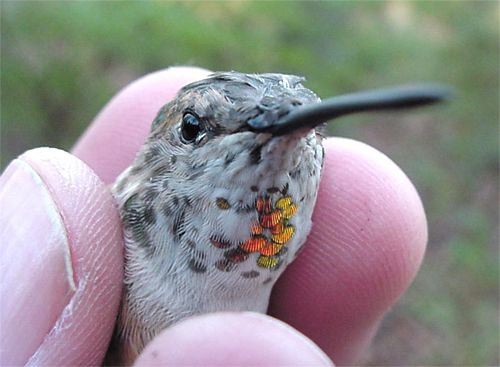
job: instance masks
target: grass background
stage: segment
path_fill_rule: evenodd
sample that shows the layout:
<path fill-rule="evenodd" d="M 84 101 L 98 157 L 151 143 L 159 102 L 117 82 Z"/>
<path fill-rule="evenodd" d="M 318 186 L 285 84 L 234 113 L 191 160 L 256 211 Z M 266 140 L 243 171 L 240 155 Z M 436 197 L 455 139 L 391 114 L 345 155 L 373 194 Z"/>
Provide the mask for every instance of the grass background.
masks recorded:
<path fill-rule="evenodd" d="M 32 147 L 48 145 L 68 149 L 110 97 L 129 82 L 146 73 L 172 65 L 196 65 L 215 70 L 234 70 L 250 72 L 276 71 L 304 75 L 308 80 L 307 85 L 324 97 L 351 91 L 414 81 L 440 81 L 456 87 L 456 98 L 451 104 L 410 113 L 364 115 L 346 118 L 331 126 L 331 134 L 361 140 L 383 151 L 399 164 L 413 181 L 421 195 L 427 212 L 430 230 L 429 246 L 423 266 L 413 285 L 388 315 L 363 363 L 369 365 L 498 365 L 499 326 L 498 319 L 499 290 L 498 207 L 499 38 L 500 4 L 494 1 L 448 2 L 147 2 L 19 2 L 1 1 L 1 168 L 17 155 Z"/>

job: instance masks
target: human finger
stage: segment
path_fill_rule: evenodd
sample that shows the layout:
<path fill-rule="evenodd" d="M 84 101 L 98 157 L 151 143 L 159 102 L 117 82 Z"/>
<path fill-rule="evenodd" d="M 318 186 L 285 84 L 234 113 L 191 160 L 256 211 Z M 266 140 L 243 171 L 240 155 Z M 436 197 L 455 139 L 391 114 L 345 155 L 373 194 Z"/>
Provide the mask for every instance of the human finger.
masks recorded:
<path fill-rule="evenodd" d="M 10 164 L 0 178 L 0 232 L 2 237 L 0 274 L 2 279 L 0 283 L 1 353 L 1 365 L 95 365 L 101 363 L 113 329 L 121 293 L 122 275 L 122 240 L 119 217 L 109 190 L 87 166 L 73 156 L 57 149 L 40 148 L 28 151 Z"/>
<path fill-rule="evenodd" d="M 332 362 L 328 358 L 312 341 L 289 326 L 278 320 L 265 315 L 248 312 L 242 313 L 214 313 L 191 318 L 181 322 L 167 329 L 157 336 L 145 349 L 136 362 L 134 366 L 263 366 L 333 366 Z"/>
<path fill-rule="evenodd" d="M 313 216 L 313 227 L 303 251 L 287 269 L 275 286 L 271 297 L 270 314 L 288 323 L 312 339 L 339 365 L 355 363 L 357 359 L 367 347 L 381 319 L 409 285 L 414 277 L 422 260 L 427 240 L 427 227 L 424 210 L 418 194 L 409 179 L 387 156 L 367 145 L 353 140 L 338 138 L 327 138 L 324 143 L 326 156 L 317 202 Z"/>

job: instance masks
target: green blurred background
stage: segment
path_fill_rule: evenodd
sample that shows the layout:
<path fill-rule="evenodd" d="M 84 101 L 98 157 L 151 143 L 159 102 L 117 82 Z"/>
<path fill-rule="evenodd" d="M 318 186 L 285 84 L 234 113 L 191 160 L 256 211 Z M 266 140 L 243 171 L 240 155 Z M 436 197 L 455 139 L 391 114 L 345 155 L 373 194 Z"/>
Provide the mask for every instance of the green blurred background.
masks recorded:
<path fill-rule="evenodd" d="M 361 140 L 383 151 L 402 167 L 415 184 L 422 197 L 428 216 L 430 235 L 428 250 L 422 269 L 410 289 L 388 315 L 362 363 L 370 365 L 498 365 L 499 325 L 498 214 L 499 30 L 499 2 L 190 2 L 1 2 L 1 80 L 2 168 L 17 155 L 29 148 L 46 145 L 68 149 L 110 97 L 129 82 L 146 73 L 172 65 L 196 65 L 215 70 L 234 70 L 250 72 L 278 71 L 303 75 L 308 79 L 307 85 L 324 97 L 345 92 L 414 81 L 441 81 L 456 87 L 456 97 L 452 104 L 409 113 L 370 115 L 346 118 L 331 126 L 331 134 Z"/>

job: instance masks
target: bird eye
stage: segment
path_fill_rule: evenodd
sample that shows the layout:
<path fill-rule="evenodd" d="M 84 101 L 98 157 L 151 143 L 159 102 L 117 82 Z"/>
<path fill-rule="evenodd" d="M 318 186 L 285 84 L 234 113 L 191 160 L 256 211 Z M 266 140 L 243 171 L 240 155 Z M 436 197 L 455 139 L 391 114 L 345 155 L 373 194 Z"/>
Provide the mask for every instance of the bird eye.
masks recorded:
<path fill-rule="evenodd" d="M 201 123 L 198 117 L 191 113 L 185 113 L 182 120 L 181 129 L 181 136 L 185 142 L 190 143 L 194 141 L 198 136 L 201 130 Z"/>

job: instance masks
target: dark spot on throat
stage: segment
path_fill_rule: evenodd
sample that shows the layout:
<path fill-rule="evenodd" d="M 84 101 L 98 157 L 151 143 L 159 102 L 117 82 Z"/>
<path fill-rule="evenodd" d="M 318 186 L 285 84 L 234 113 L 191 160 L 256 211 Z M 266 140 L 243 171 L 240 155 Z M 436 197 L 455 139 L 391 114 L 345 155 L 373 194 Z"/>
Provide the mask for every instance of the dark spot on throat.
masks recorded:
<path fill-rule="evenodd" d="M 277 187 L 271 187 L 267 189 L 267 191 L 269 194 L 273 194 L 279 192 L 279 188 Z"/>
<path fill-rule="evenodd" d="M 238 247 L 239 248 L 232 249 L 225 252 L 224 255 L 228 261 L 235 263 L 239 263 L 244 261 L 248 258 L 249 254 Z"/>
<path fill-rule="evenodd" d="M 226 210 L 230 208 L 231 206 L 227 200 L 223 198 L 219 197 L 217 198 L 216 199 L 216 204 L 219 209 Z"/>
<path fill-rule="evenodd" d="M 138 194 L 136 193 L 132 195 L 125 201 L 125 202 L 123 206 L 125 211 L 127 211 L 132 208 L 137 206 L 137 204 Z"/>
<path fill-rule="evenodd" d="M 145 209 L 143 215 L 144 220 L 146 224 L 151 225 L 153 225 L 156 221 L 156 213 L 153 207 L 154 206 L 150 206 L 146 208 Z"/>
<path fill-rule="evenodd" d="M 162 208 L 162 212 L 165 217 L 168 218 L 172 215 L 172 210 L 169 204 L 167 202 Z"/>
<path fill-rule="evenodd" d="M 250 152 L 249 157 L 250 164 L 255 165 L 261 162 L 261 155 L 262 145 L 258 145 Z"/>
<path fill-rule="evenodd" d="M 188 262 L 189 269 L 196 273 L 205 273 L 207 270 L 207 268 L 205 264 L 204 264 L 199 260 L 192 258 L 194 259 L 190 259 L 189 264 Z"/>
<path fill-rule="evenodd" d="M 211 237 L 210 239 L 211 243 L 214 247 L 224 249 L 224 248 L 228 248 L 232 246 L 232 244 L 228 241 L 227 240 L 214 237 Z"/>
<path fill-rule="evenodd" d="M 289 187 L 289 183 L 287 182 L 284 186 L 282 190 L 281 189 L 281 193 L 284 197 L 285 196 L 288 194 Z"/>
<path fill-rule="evenodd" d="M 225 158 L 224 164 L 226 168 L 234 161 L 236 157 L 236 153 L 228 153 Z"/>
<path fill-rule="evenodd" d="M 185 221 L 185 211 L 183 211 L 175 218 L 172 229 L 174 236 L 178 242 L 179 241 L 180 241 L 185 233 L 184 223 Z"/>
<path fill-rule="evenodd" d="M 244 272 L 240 273 L 243 278 L 250 279 L 258 277 L 260 273 L 254 270 L 246 272 Z"/>
<path fill-rule="evenodd" d="M 301 171 L 300 168 L 297 168 L 297 169 L 289 173 L 290 177 L 294 179 L 296 179 L 301 175 Z"/>
<path fill-rule="evenodd" d="M 141 195 L 144 202 L 146 203 L 150 203 L 155 199 L 157 198 L 158 194 L 154 187 L 147 187 L 144 191 L 142 195 Z"/>
<path fill-rule="evenodd" d="M 233 263 L 227 259 L 221 259 L 215 263 L 215 267 L 219 270 L 221 271 L 228 272 L 234 269 L 235 265 L 235 263 Z"/>
<path fill-rule="evenodd" d="M 201 161 L 199 162 L 194 162 L 191 167 L 192 170 L 196 171 L 200 170 L 203 171 L 206 165 L 206 162 Z"/>
<path fill-rule="evenodd" d="M 148 237 L 147 228 L 156 221 L 154 210 L 150 207 L 144 207 L 144 203 L 138 199 L 137 194 L 133 194 L 125 203 L 123 207 L 122 218 L 123 216 L 123 223 L 126 230 L 130 231 L 133 239 L 139 246 L 148 248 L 152 247 Z"/>

